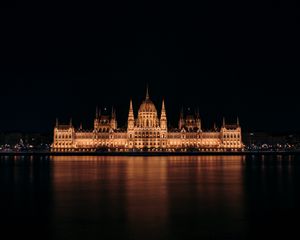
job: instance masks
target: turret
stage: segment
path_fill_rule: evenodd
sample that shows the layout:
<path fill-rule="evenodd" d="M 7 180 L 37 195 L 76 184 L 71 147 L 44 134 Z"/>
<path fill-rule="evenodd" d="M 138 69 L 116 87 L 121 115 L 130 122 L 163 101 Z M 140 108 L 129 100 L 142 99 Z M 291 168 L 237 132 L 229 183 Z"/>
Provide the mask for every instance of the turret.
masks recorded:
<path fill-rule="evenodd" d="M 161 129 L 166 130 L 167 128 L 167 121 L 165 107 L 164 100 L 162 100 L 162 108 L 161 112 L 160 125 Z"/>
<path fill-rule="evenodd" d="M 217 132 L 215 131 L 217 131 L 217 127 L 215 122 L 214 121 L 213 127 L 213 131 Z"/>
<path fill-rule="evenodd" d="M 128 129 L 130 129 L 130 130 L 134 128 L 134 115 L 132 103 L 132 101 L 130 98 L 130 105 L 128 117 Z"/>
<path fill-rule="evenodd" d="M 99 114 L 98 107 L 97 105 L 96 110 L 94 122 L 94 130 L 99 130 Z"/>
<path fill-rule="evenodd" d="M 196 117 L 196 127 L 199 129 L 197 130 L 201 130 L 201 120 L 199 112 L 199 111 L 198 107 L 195 113 Z"/>
<path fill-rule="evenodd" d="M 184 125 L 184 118 L 183 107 L 182 107 L 180 112 L 179 125 L 179 129 L 183 129 L 182 128 Z"/>
<path fill-rule="evenodd" d="M 116 129 L 117 128 L 116 113 L 114 108 L 112 107 L 111 117 L 110 124 L 110 125 L 112 129 Z"/>

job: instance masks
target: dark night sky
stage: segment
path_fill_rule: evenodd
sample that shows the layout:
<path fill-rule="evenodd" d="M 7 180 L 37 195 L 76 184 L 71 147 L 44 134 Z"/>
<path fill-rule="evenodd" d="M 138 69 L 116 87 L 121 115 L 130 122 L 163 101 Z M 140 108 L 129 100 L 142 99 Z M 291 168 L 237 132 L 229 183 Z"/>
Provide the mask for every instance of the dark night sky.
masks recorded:
<path fill-rule="evenodd" d="M 1 41 L 0 66 L 1 92 L 0 96 L 1 106 L 0 131 L 51 131 L 57 117 L 66 123 L 71 116 L 77 125 L 82 121 L 84 126 L 91 127 L 96 106 L 116 106 L 120 124 L 123 125 L 127 115 L 130 96 L 133 98 L 135 113 L 145 94 L 145 85 L 149 84 L 150 96 L 160 110 L 162 97 L 165 98 L 168 118 L 173 125 L 177 124 L 178 117 L 181 106 L 199 107 L 204 127 L 209 129 L 215 120 L 219 125 L 223 115 L 232 121 L 239 115 L 243 130 L 252 131 L 300 131 L 299 88 L 297 84 L 300 79 L 299 40 L 299 18 L 298 11 L 274 9 L 268 9 L 263 12 L 231 13 L 219 11 L 167 14 L 162 9 L 146 8 L 137 15 L 133 15 L 130 7 L 120 6 L 113 12 L 87 12 L 77 11 L 40 13 L 7 9 L 1 11 Z"/>

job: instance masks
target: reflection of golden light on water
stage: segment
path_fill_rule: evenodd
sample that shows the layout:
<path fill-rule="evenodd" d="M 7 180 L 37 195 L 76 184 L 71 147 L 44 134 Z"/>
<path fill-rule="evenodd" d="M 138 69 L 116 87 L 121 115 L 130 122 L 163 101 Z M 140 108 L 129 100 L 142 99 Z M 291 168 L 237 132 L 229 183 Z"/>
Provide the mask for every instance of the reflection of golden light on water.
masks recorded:
<path fill-rule="evenodd" d="M 154 239 L 156 234 L 162 236 L 162 229 L 166 229 L 166 223 L 168 208 L 167 206 L 168 202 L 166 186 L 167 179 L 166 178 L 166 158 L 162 157 L 132 157 L 128 159 L 127 184 L 127 199 L 128 217 L 129 225 L 135 228 L 130 230 L 134 232 L 134 235 L 142 237 L 144 232 L 147 231 L 152 232 Z"/>
<path fill-rule="evenodd" d="M 61 221 L 80 216 L 83 220 L 87 216 L 97 219 L 112 217 L 124 219 L 126 225 L 132 234 L 138 238 L 143 236 L 144 232 L 153 232 L 153 238 L 164 235 L 167 239 L 167 230 L 173 215 L 182 215 L 184 220 L 188 214 L 199 211 L 200 216 L 217 216 L 218 211 L 223 211 L 234 218 L 243 215 L 243 185 L 242 172 L 244 156 L 199 156 L 139 157 L 75 156 L 71 157 L 65 156 L 55 156 L 51 158 L 53 169 L 53 181 L 56 216 Z"/>
<path fill-rule="evenodd" d="M 176 169 L 168 172 L 180 176 L 183 174 L 187 175 L 187 178 L 190 178 L 190 181 L 197 185 L 197 194 L 206 196 L 204 197 L 210 201 L 214 202 L 218 196 L 222 195 L 223 199 L 223 203 L 230 205 L 240 201 L 243 180 L 242 177 L 242 163 L 244 160 L 244 156 L 198 156 L 194 157 L 188 157 L 183 160 L 182 158 L 178 158 L 170 159 L 170 166 Z"/>
<path fill-rule="evenodd" d="M 217 227 L 223 228 L 224 232 L 236 225 L 236 228 L 242 231 L 243 227 L 243 223 L 235 220 L 244 215 L 243 169 L 244 156 L 191 156 L 183 158 L 181 157 L 170 158 L 168 165 L 168 203 L 169 211 L 172 216 L 181 216 L 182 221 L 190 221 L 191 216 L 200 216 L 199 222 L 198 231 L 209 232 L 214 233 L 220 215 L 229 219 L 226 223 Z M 193 231 L 192 226 L 190 231 Z"/>
<path fill-rule="evenodd" d="M 107 222 L 112 218 L 121 218 L 125 215 L 126 195 L 126 161 L 121 157 L 110 157 L 110 158 L 98 156 L 74 156 L 70 157 L 66 156 L 53 156 L 51 160 L 53 168 L 53 180 L 55 209 L 54 216 L 54 221 L 56 225 L 62 224 L 68 221 L 76 221 L 80 222 L 91 221 L 100 222 L 107 218 Z M 103 230 L 100 224 L 96 229 L 99 231 Z"/>
<path fill-rule="evenodd" d="M 55 190 L 55 201 L 57 205 L 55 216 L 69 218 L 76 216 L 82 209 L 89 210 L 84 214 L 95 219 L 112 218 L 121 219 L 125 218 L 128 226 L 135 235 L 143 234 L 143 229 L 153 230 L 155 234 L 158 230 L 157 226 L 163 227 L 166 220 L 166 193 L 165 184 L 166 180 L 165 169 L 166 162 L 160 159 L 143 157 L 110 157 L 92 156 L 86 157 L 82 156 L 77 157 L 57 156 L 52 158 L 53 162 L 53 183 Z M 76 194 L 80 194 L 77 198 L 86 205 L 78 205 L 80 201 L 76 201 Z"/>
<path fill-rule="evenodd" d="M 105 178 L 109 179 L 118 177 L 119 167 L 120 167 L 127 163 L 124 157 L 109 157 L 109 158 L 102 156 L 56 156 L 52 157 L 54 170 L 54 180 L 57 181 L 61 178 L 64 178 L 64 182 L 60 183 L 65 185 L 65 182 L 72 181 L 76 177 L 77 179 L 81 179 L 88 182 L 91 181 L 96 180 L 100 178 L 105 175 Z"/>

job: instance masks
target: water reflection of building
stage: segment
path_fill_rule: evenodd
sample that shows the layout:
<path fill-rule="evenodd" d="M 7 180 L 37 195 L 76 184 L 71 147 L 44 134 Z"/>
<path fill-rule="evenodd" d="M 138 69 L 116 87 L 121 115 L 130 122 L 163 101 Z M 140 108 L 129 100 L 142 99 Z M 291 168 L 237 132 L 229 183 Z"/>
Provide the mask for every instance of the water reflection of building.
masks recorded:
<path fill-rule="evenodd" d="M 187 157 L 173 156 L 168 158 L 166 169 L 167 169 L 167 188 L 169 221 L 169 225 L 172 230 L 172 235 L 169 239 L 225 239 L 245 239 L 243 232 L 245 228 L 245 222 L 236 220 L 244 217 L 244 203 L 242 173 L 243 169 L 242 162 L 245 156 L 205 156 Z"/>
<path fill-rule="evenodd" d="M 79 238 L 92 239 L 96 236 L 101 236 L 105 239 L 109 238 L 116 239 L 121 239 L 124 235 L 124 224 L 127 220 L 126 177 L 128 165 L 127 161 L 116 157 L 90 156 L 78 156 L 74 157 L 60 156 L 51 156 L 53 174 L 53 178 L 52 182 L 54 194 L 54 209 L 52 214 L 54 228 L 52 232 L 53 239 L 75 239 Z M 111 226 L 114 226 L 113 230 Z"/>
<path fill-rule="evenodd" d="M 179 121 L 178 128 L 168 128 L 167 117 L 164 100 L 162 101 L 160 117 L 154 104 L 151 100 L 147 89 L 145 100 L 141 104 L 136 118 L 134 114 L 133 104 L 130 99 L 127 129 L 118 127 L 117 122 L 115 109 L 112 109 L 111 114 L 100 114 L 97 109 L 94 121 L 94 129 L 90 131 L 83 130 L 82 127 L 76 130 L 71 121 L 66 125 L 62 125 L 57 122 L 54 131 L 54 140 L 52 147 L 52 151 L 94 151 L 98 149 L 120 151 L 133 151 L 137 150 L 158 151 L 216 151 L 239 150 L 243 148 L 241 133 L 241 128 L 238 118 L 236 124 L 227 125 L 224 118 L 222 126 L 219 129 L 215 127 L 212 131 L 203 131 L 201 124 L 201 119 L 198 110 L 193 113 L 189 112 L 185 114 L 181 110 Z"/>
<path fill-rule="evenodd" d="M 168 239 L 168 209 L 167 204 L 168 200 L 166 184 L 167 182 L 166 176 L 167 168 L 166 170 L 167 162 L 159 157 L 138 157 L 127 157 L 127 177 L 126 181 L 127 199 L 127 217 L 129 229 L 132 233 L 132 239 L 147 239 L 144 233 L 151 233 L 151 239 Z"/>

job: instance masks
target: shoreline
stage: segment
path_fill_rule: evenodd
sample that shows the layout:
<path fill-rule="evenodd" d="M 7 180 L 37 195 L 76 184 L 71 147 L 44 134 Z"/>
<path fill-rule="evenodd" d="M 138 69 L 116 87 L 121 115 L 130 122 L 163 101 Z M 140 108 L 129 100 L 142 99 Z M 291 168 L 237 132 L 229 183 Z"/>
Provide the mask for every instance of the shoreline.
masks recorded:
<path fill-rule="evenodd" d="M 29 156 L 33 155 L 54 156 L 207 156 L 212 155 L 217 156 L 217 155 L 221 156 L 240 155 L 300 155 L 300 151 L 249 151 L 227 152 L 49 152 L 41 152 L 35 151 L 37 152 L 0 152 L 0 156 Z"/>

